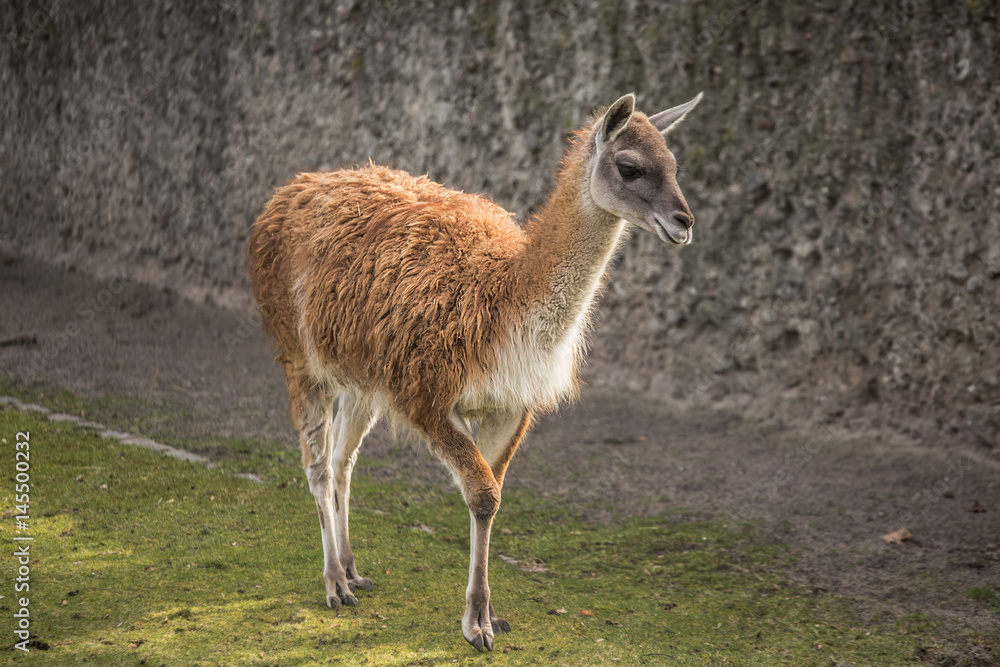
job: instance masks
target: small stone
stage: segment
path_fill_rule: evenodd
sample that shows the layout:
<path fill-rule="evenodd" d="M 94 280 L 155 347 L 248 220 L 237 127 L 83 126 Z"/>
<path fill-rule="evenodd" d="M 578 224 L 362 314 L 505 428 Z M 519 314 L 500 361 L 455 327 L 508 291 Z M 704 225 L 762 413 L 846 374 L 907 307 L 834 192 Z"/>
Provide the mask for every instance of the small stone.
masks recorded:
<path fill-rule="evenodd" d="M 967 78 L 971 70 L 971 66 L 969 60 L 963 57 L 955 64 L 955 79 L 958 81 L 962 81 Z"/>
<path fill-rule="evenodd" d="M 699 298 L 699 292 L 696 286 L 690 285 L 685 291 L 685 302 L 689 305 L 693 305 L 698 302 Z"/>
<path fill-rule="evenodd" d="M 979 274 L 975 274 L 968 279 L 965 286 L 966 290 L 971 293 L 976 293 L 982 288 L 983 284 L 983 277 Z"/>

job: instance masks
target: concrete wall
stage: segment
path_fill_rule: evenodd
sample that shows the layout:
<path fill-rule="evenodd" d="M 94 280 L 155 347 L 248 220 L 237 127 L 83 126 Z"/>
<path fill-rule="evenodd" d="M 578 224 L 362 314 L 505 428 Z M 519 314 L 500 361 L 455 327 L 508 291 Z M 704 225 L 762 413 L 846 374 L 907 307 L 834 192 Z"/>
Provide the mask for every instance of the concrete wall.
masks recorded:
<path fill-rule="evenodd" d="M 1000 60 L 995 4 L 919 0 L 883 3 L 696 1 L 603 3 L 580 0 L 485 3 L 171 1 L 78 3 L 8 2 L 2 13 L 0 160 L 0 250 L 45 258 L 103 276 L 121 270 L 196 298 L 247 307 L 244 249 L 248 228 L 272 190 L 299 171 L 345 167 L 369 159 L 423 173 L 456 188 L 486 193 L 523 216 L 543 202 L 566 134 L 595 108 L 636 90 L 640 109 L 656 111 L 705 91 L 705 100 L 671 141 L 684 170 L 679 179 L 698 221 L 695 245 L 678 251 L 636 231 L 613 270 L 595 337 L 595 364 L 588 381 L 653 392 L 675 401 L 719 402 L 766 414 L 885 420 L 928 437 L 964 438 L 997 457 L 1000 405 L 1000 214 L 997 64 Z"/>

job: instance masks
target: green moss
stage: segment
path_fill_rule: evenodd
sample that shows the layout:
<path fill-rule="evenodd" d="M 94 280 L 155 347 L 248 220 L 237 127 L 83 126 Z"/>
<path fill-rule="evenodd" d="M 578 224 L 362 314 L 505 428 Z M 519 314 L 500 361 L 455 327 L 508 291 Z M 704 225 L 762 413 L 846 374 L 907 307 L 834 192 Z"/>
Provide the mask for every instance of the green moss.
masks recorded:
<path fill-rule="evenodd" d="M 988 586 L 983 586 L 979 587 L 969 588 L 968 593 L 973 599 L 991 601 L 996 600 L 997 596 L 994 590 Z"/>
<path fill-rule="evenodd" d="M 477 663 L 532 664 L 631 664 L 666 661 L 670 664 L 906 664 L 934 629 L 926 623 L 863 629 L 836 599 L 809 596 L 770 572 L 784 550 L 761 539 L 752 526 L 652 518 L 596 527 L 580 521 L 569 507 L 518 489 L 508 490 L 493 534 L 491 584 L 496 609 L 515 626 L 511 634 L 498 636 L 493 655 L 477 655 L 460 637 L 467 569 L 468 514 L 459 497 L 413 483 L 372 481 L 361 467 L 354 483 L 352 537 L 360 569 L 375 581 L 374 593 L 360 593 L 361 607 L 335 611 L 324 606 L 319 533 L 315 512 L 295 454 L 285 444 L 219 441 L 230 453 L 215 470 L 182 462 L 3 408 L 0 412 L 0 433 L 5 439 L 1 495 L 7 526 L 13 528 L 14 433 L 29 430 L 31 459 L 31 629 L 49 649 L 15 654 L 19 664 L 185 664 L 203 663 L 234 665 Z M 11 583 L 5 585 L 0 612 L 9 618 L 16 608 Z M 234 476 L 248 466 L 270 483 L 258 484 Z M 15 561 L 0 558 L 0 576 L 10 583 Z M 500 554 L 537 570 L 525 571 L 500 558 Z M 5 551 L 13 550 L 11 530 L 3 532 Z"/>
<path fill-rule="evenodd" d="M 981 600 L 991 604 L 991 611 L 1000 615 L 1000 597 L 992 587 L 988 586 L 971 587 L 968 591 L 969 596 L 976 600 Z"/>

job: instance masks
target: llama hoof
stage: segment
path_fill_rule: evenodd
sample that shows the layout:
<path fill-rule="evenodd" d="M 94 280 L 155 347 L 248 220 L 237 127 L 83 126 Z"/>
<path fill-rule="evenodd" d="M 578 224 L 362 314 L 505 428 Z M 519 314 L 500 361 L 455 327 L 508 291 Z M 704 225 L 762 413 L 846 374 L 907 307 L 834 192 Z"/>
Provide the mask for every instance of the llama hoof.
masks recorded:
<path fill-rule="evenodd" d="M 466 639 L 477 651 L 482 652 L 485 650 L 493 651 L 494 641 L 491 628 L 489 633 L 483 631 L 483 629 L 478 627 L 473 627 L 470 632 L 463 632 Z"/>
<path fill-rule="evenodd" d="M 359 603 L 356 597 L 348 593 L 349 594 L 341 594 L 340 596 L 334 595 L 328 596 L 327 603 L 330 608 L 336 609 L 344 605 L 352 607 L 357 607 Z"/>
<path fill-rule="evenodd" d="M 495 634 L 500 632 L 509 633 L 511 629 L 510 624 L 505 620 L 498 617 L 490 601 L 488 608 L 488 612 L 492 628 Z"/>
<path fill-rule="evenodd" d="M 370 592 L 372 592 L 374 587 L 370 578 L 357 577 L 356 578 L 348 580 L 348 587 L 353 594 L 358 589 Z"/>
<path fill-rule="evenodd" d="M 504 619 L 500 618 L 491 618 L 491 624 L 494 634 L 499 633 L 508 633 L 511 631 L 511 627 L 509 623 Z"/>
<path fill-rule="evenodd" d="M 327 593 L 327 603 L 330 608 L 338 608 L 342 605 L 354 607 L 359 605 L 357 598 L 351 593 L 349 585 L 342 585 L 338 583 L 335 586 L 335 593 Z"/>
<path fill-rule="evenodd" d="M 490 617 L 488 603 L 480 606 L 472 604 L 468 605 L 462 624 L 463 634 L 467 641 L 480 652 L 487 650 L 492 651 L 494 643 L 494 627 Z"/>

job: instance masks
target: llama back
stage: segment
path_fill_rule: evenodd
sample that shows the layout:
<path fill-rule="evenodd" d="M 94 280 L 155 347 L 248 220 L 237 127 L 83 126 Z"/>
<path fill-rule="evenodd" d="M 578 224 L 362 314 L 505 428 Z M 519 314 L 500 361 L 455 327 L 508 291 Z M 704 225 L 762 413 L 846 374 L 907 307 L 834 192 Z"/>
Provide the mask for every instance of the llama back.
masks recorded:
<path fill-rule="evenodd" d="M 524 277 L 512 268 L 512 260 L 524 249 L 525 235 L 506 211 L 484 197 L 452 191 L 428 180 L 383 167 L 370 166 L 355 170 L 301 175 L 277 191 L 250 232 L 250 268 L 254 292 L 264 323 L 285 362 L 304 365 L 316 380 L 331 380 L 371 393 L 384 393 L 403 413 L 449 409 L 455 398 L 493 364 L 498 345 L 508 334 L 522 308 L 515 296 L 523 290 Z"/>

